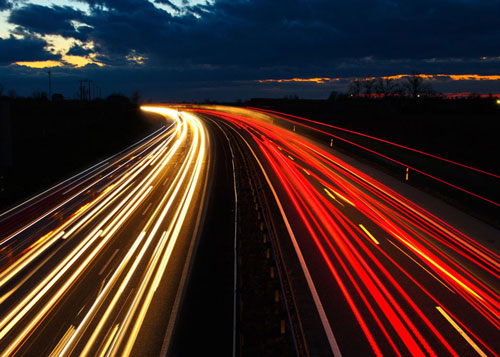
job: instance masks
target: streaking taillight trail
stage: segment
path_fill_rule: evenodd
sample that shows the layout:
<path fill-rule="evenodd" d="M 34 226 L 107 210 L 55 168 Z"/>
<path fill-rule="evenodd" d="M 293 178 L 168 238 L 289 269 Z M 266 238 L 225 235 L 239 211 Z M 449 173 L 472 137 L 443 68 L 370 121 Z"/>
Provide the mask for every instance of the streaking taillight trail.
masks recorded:
<path fill-rule="evenodd" d="M 316 249 L 322 262 L 306 260 L 307 265 L 323 267 L 330 272 L 331 280 L 313 276 L 314 282 L 320 291 L 328 291 L 331 284 L 341 293 L 368 344 L 375 355 L 392 354 L 402 356 L 439 356 L 443 354 L 458 356 L 466 354 L 484 356 L 499 353 L 499 344 L 491 339 L 500 332 L 500 297 L 499 293 L 500 259 L 497 254 L 410 200 L 338 158 L 327 149 L 275 125 L 269 120 L 263 120 L 250 110 L 231 110 L 191 109 L 197 112 L 219 118 L 230 124 L 244 139 L 261 160 L 268 176 L 279 193 L 276 198 L 285 209 L 289 221 L 293 221 L 292 228 L 304 250 Z M 335 327 L 335 307 L 325 301 L 331 325 Z M 274 115 L 268 112 L 269 119 Z"/>

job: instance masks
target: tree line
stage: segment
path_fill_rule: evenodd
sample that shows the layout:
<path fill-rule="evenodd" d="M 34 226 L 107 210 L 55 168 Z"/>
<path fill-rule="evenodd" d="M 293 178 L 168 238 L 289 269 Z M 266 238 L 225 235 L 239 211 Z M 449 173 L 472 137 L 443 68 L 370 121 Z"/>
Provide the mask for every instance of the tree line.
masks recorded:
<path fill-rule="evenodd" d="M 426 96 L 434 96 L 438 94 L 432 87 L 429 81 L 426 81 L 423 76 L 415 73 L 398 79 L 387 77 L 370 78 L 362 79 L 356 78 L 351 81 L 349 85 L 349 90 L 348 94 L 351 96 L 375 97 L 406 96 L 416 98 Z"/>

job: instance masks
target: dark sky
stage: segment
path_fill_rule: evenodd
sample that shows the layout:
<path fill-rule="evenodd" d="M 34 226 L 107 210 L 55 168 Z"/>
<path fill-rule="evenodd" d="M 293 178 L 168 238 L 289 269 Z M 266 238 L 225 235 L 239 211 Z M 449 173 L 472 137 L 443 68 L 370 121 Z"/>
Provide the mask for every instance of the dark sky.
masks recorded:
<path fill-rule="evenodd" d="M 46 90 L 47 69 L 34 68 L 30 63 L 19 65 L 13 63 L 51 60 L 53 65 L 54 90 L 71 97 L 77 90 L 79 78 L 93 78 L 103 89 L 103 94 L 118 92 L 128 94 L 137 89 L 145 96 L 158 100 L 244 99 L 259 96 L 280 96 L 294 94 L 304 97 L 325 98 L 332 89 L 343 90 L 352 77 L 388 76 L 416 72 L 428 74 L 475 75 L 486 76 L 467 80 L 454 80 L 450 77 L 439 77 L 432 83 L 441 92 L 500 92 L 500 80 L 488 76 L 500 75 L 500 0 L 348 0 L 218 0 L 214 1 L 158 0 L 0 1 L 3 31 L 0 41 L 0 82 L 6 90 L 13 88 L 21 94 L 28 95 L 35 90 Z M 308 81 L 258 82 L 265 79 L 306 79 L 315 77 L 330 78 L 319 83 Z"/>

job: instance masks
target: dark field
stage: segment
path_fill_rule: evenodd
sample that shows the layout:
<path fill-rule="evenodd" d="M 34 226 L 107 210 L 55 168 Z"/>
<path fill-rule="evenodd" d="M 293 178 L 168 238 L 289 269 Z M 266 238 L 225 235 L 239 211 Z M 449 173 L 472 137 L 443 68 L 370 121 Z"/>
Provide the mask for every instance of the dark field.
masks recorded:
<path fill-rule="evenodd" d="M 53 102 L 30 99 L 2 99 L 2 116 L 10 115 L 12 145 L 11 150 L 12 165 L 8 165 L 6 155 L 3 155 L 0 170 L 3 178 L 0 182 L 0 211 L 39 192 L 61 180 L 83 170 L 83 169 L 108 157 L 131 145 L 162 125 L 162 119 L 153 115 L 142 113 L 138 107 L 133 105 L 125 97 L 115 96 L 104 100 L 98 100 L 90 102 L 70 101 Z"/>

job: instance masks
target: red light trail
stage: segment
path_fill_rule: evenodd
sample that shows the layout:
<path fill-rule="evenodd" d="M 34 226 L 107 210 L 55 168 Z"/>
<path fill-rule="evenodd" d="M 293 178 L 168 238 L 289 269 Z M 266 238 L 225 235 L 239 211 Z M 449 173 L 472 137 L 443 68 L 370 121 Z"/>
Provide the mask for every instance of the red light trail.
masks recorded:
<path fill-rule="evenodd" d="M 275 187 L 275 197 L 285 209 L 285 219 L 289 221 L 310 270 L 314 271 L 313 280 L 319 292 L 335 335 L 344 333 L 335 318 L 339 313 L 339 305 L 348 307 L 371 351 L 376 355 L 420 356 L 463 355 L 498 355 L 500 346 L 491 336 L 497 336 L 500 328 L 500 299 L 498 282 L 500 277 L 500 256 L 398 193 L 336 157 L 329 151 L 299 136 L 273 124 L 259 113 L 248 110 L 233 111 L 192 109 L 199 113 L 222 119 L 236 130 L 262 163 L 262 168 L 270 178 L 269 184 Z M 342 304 L 330 291 L 338 291 L 345 300 Z M 335 303 L 331 303 L 326 297 L 337 299 Z M 276 114 L 266 113 L 269 119 Z M 344 347 L 340 338 L 340 351 Z"/>
<path fill-rule="evenodd" d="M 440 182 L 485 201 L 500 207 L 500 204 L 489 199 L 464 189 L 463 188 L 441 179 L 423 171 L 383 154 L 336 135 L 306 124 L 303 122 L 308 122 L 313 124 L 338 130 L 344 132 L 356 135 L 387 144 L 410 151 L 460 167 L 492 177 L 500 179 L 500 176 L 490 172 L 476 168 L 429 153 L 386 140 L 362 133 L 327 124 L 296 116 L 265 109 L 255 108 L 249 107 L 249 109 L 264 113 L 272 114 L 276 118 L 292 123 L 296 125 L 300 125 L 306 128 L 335 138 L 353 145 L 364 150 L 389 160 L 404 167 L 410 168 L 415 171 L 430 178 Z M 288 119 L 293 118 L 297 120 Z"/>

